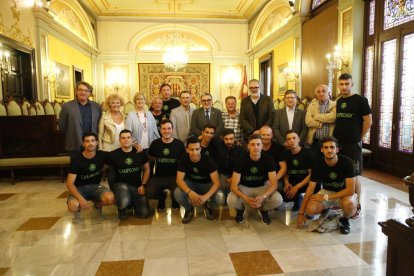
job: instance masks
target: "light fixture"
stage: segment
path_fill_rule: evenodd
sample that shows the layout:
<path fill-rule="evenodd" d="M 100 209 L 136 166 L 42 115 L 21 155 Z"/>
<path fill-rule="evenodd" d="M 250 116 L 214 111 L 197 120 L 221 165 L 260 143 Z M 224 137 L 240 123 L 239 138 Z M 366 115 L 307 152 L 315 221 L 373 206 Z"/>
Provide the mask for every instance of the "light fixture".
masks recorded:
<path fill-rule="evenodd" d="M 3 81 L 7 78 L 5 77 L 11 73 L 10 55 L 10 52 L 6 50 L 4 50 L 1 43 L 0 44 L 0 68 L 1 80 Z"/>
<path fill-rule="evenodd" d="M 298 80 L 299 76 L 299 74 L 297 73 L 293 62 L 289 62 L 289 66 L 283 69 L 283 73 L 286 84 L 286 88 L 295 90 L 296 88 L 296 81 Z M 293 87 L 289 87 L 290 82 L 291 83 L 293 83 Z"/>
<path fill-rule="evenodd" d="M 175 0 L 174 1 L 174 26 L 173 31 L 171 35 L 171 44 L 166 47 L 166 51 L 163 57 L 163 60 L 165 67 L 172 69 L 175 71 L 182 68 L 186 66 L 188 62 L 188 57 L 186 53 L 185 54 L 185 49 L 184 45 L 180 45 L 180 37 L 177 32 L 175 27 L 176 23 L 176 9 Z"/>
<path fill-rule="evenodd" d="M 330 90 L 331 92 L 332 90 L 334 74 L 340 72 L 345 68 L 349 66 L 349 61 L 346 54 L 343 53 L 342 50 L 339 45 L 336 45 L 333 53 L 328 53 L 327 52 L 326 57 L 328 61 L 326 67 L 327 72 L 328 70 L 328 86 Z"/>
<path fill-rule="evenodd" d="M 52 61 L 48 67 L 48 71 L 44 74 L 44 78 L 45 82 L 49 83 L 52 85 L 54 85 L 56 81 L 59 76 L 60 72 L 59 68 L 57 68 L 55 63 L 53 62 Z"/>

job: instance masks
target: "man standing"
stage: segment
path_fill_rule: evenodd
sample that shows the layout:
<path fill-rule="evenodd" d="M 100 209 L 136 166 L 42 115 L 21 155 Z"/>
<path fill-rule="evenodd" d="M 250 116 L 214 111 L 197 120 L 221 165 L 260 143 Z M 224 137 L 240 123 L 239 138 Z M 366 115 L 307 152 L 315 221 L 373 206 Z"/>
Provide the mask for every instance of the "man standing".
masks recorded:
<path fill-rule="evenodd" d="M 283 109 L 276 110 L 274 119 L 273 124 L 273 130 L 276 142 L 286 147 L 285 141 L 285 137 L 288 130 L 292 130 L 298 134 L 301 141 L 305 141 L 307 132 L 307 128 L 305 122 L 305 112 L 296 107 L 297 103 L 297 96 L 295 90 L 287 90 L 284 95 L 285 108 Z"/>
<path fill-rule="evenodd" d="M 220 137 L 223 129 L 223 124 L 222 115 L 221 111 L 213 107 L 212 106 L 212 97 L 210 93 L 206 93 L 201 96 L 201 100 L 202 106 L 194 111 L 192 115 L 191 122 L 190 134 L 197 136 L 195 137 L 200 137 L 203 128 L 206 124 L 210 124 L 216 126 L 215 137 Z"/>
<path fill-rule="evenodd" d="M 115 172 L 113 189 L 116 196 L 116 204 L 118 208 L 118 216 L 121 221 L 127 219 L 127 207 L 132 205 L 134 209 L 134 216 L 141 218 L 147 218 L 150 214 L 148 201 L 145 195 L 148 181 L 150 173 L 149 168 L 149 161 L 147 156 L 143 151 L 139 152 L 133 147 L 132 134 L 130 130 L 125 129 L 120 132 L 119 139 L 121 147 L 109 153 L 109 159 L 108 163 L 114 167 L 114 174 Z"/>
<path fill-rule="evenodd" d="M 100 184 L 102 175 L 101 171 L 105 162 L 105 153 L 97 150 L 98 137 L 95 133 L 85 132 L 81 137 L 84 150 L 75 154 L 71 160 L 68 172 L 67 183 L 67 188 L 69 192 L 67 203 L 68 209 L 70 212 L 74 213 L 74 223 L 78 223 L 80 219 L 80 211 L 89 209 L 88 201 L 90 200 L 94 202 L 94 206 L 101 219 L 102 217 L 102 206 L 114 204 L 114 195 L 109 189 L 101 185 Z"/>
<path fill-rule="evenodd" d="M 260 129 L 264 125 L 272 126 L 273 119 L 274 115 L 274 108 L 273 103 L 270 97 L 265 95 L 261 95 L 259 81 L 256 79 L 251 79 L 249 83 L 250 96 L 243 98 L 241 102 L 240 113 L 240 119 L 241 127 L 243 131 L 243 135 L 245 140 L 255 131 Z"/>
<path fill-rule="evenodd" d="M 265 154 L 261 154 L 262 146 L 262 140 L 260 134 L 253 134 L 248 139 L 248 149 L 249 153 L 244 155 L 240 161 L 236 166 L 233 173 L 231 183 L 231 190 L 227 200 L 229 208 L 235 208 L 237 213 L 235 219 L 238 224 L 244 222 L 244 212 L 245 206 L 249 206 L 260 211 L 263 223 L 268 225 L 272 222 L 267 211 L 274 209 L 282 204 L 282 198 L 277 189 L 277 181 L 274 162 L 272 158 Z"/>
<path fill-rule="evenodd" d="M 352 160 L 345 156 L 337 154 L 339 150 L 338 146 L 338 142 L 334 137 L 327 136 L 321 140 L 321 150 L 324 156 L 315 165 L 312 170 L 309 185 L 298 214 L 297 224 L 302 225 L 306 222 L 305 213 L 310 216 L 320 214 L 325 209 L 335 206 L 340 206 L 343 212 L 343 217 L 339 218 L 340 226 L 340 232 L 347 235 L 350 231 L 349 217 L 355 213 L 357 202 L 357 195 L 354 194 L 355 188 L 355 169 Z M 323 187 L 318 193 L 314 194 L 315 188 L 318 183 Z"/>
<path fill-rule="evenodd" d="M 220 182 L 216 166 L 210 156 L 202 154 L 199 140 L 195 137 L 190 137 L 187 139 L 186 148 L 187 154 L 180 159 L 178 165 L 176 181 L 178 187 L 175 189 L 174 194 L 175 199 L 185 208 L 185 213 L 181 223 L 185 224 L 190 222 L 194 215 L 194 206 L 203 206 L 205 210 L 207 219 L 212 220 L 215 218 L 212 207 L 214 202 L 218 206 L 223 205 L 224 201 L 224 197 L 222 191 L 219 190 L 220 186 Z"/>
<path fill-rule="evenodd" d="M 161 98 L 163 102 L 162 112 L 164 116 L 168 119 L 169 119 L 171 111 L 171 110 L 180 106 L 180 104 L 179 100 L 176 99 L 171 97 L 171 87 L 169 84 L 165 83 L 161 85 L 160 90 L 161 94 Z"/>
<path fill-rule="evenodd" d="M 305 122 L 308 128 L 307 139 L 307 144 L 311 145 L 312 151 L 315 157 L 321 157 L 320 144 L 321 139 L 327 136 L 332 136 L 334 131 L 336 115 L 336 102 L 330 100 L 330 93 L 329 88 L 326 84 L 321 84 L 316 87 L 315 92 L 316 98 L 312 100 L 307 109 L 305 118 Z"/>
<path fill-rule="evenodd" d="M 176 176 L 178 159 L 181 157 L 185 150 L 184 145 L 180 140 L 175 139 L 172 135 L 173 124 L 170 120 L 166 119 L 161 122 L 161 138 L 153 141 L 150 146 L 148 154 L 155 162 L 155 172 L 153 177 L 149 181 L 147 192 L 147 197 L 150 199 L 159 199 L 161 194 L 167 189 L 173 193 L 176 187 Z M 172 209 L 180 208 L 178 204 L 172 196 Z M 164 209 L 160 207 L 165 206 L 164 202 L 158 202 L 158 209 Z"/>
<path fill-rule="evenodd" d="M 242 143 L 243 135 L 241 128 L 239 117 L 241 115 L 237 112 L 236 107 L 237 99 L 233 96 L 229 96 L 225 98 L 225 103 L 227 111 L 222 113 L 224 128 L 225 129 L 232 129 L 234 130 L 236 142 L 240 145 Z"/>
<path fill-rule="evenodd" d="M 358 196 L 358 204 L 356 213 L 352 216 L 353 218 L 358 216 L 361 210 L 360 200 L 361 192 L 361 184 L 358 177 L 362 172 L 363 167 L 362 160 L 362 139 L 368 132 L 372 124 L 372 117 L 370 107 L 366 98 L 356 94 L 353 94 L 352 90 L 353 84 L 351 74 L 342 74 L 338 80 L 338 86 L 341 96 L 337 101 L 336 106 L 336 126 L 334 132 L 334 137 L 338 139 L 340 146 L 340 153 L 347 156 L 353 160 L 356 172 L 356 193 Z"/>
<path fill-rule="evenodd" d="M 288 149 L 286 152 L 286 158 L 287 172 L 284 177 L 283 198 L 285 202 L 293 201 L 294 205 L 292 211 L 297 211 L 299 210 L 302 198 L 301 194 L 305 193 L 308 186 L 311 171 L 312 161 L 318 159 L 312 159 L 311 151 L 310 150 L 299 145 L 300 139 L 297 133 L 291 130 L 286 133 L 286 142 Z"/>
<path fill-rule="evenodd" d="M 95 102 L 89 100 L 93 90 L 92 86 L 88 82 L 77 82 L 75 90 L 76 99 L 68 102 L 63 105 L 59 117 L 59 129 L 65 133 L 65 148 L 71 156 L 73 156 L 80 151 L 82 142 L 82 134 L 89 132 L 98 133 L 98 125 L 101 115 L 101 107 Z"/>
<path fill-rule="evenodd" d="M 173 137 L 179 140 L 184 143 L 188 137 L 190 129 L 190 125 L 192 114 L 194 110 L 190 105 L 191 101 L 191 96 L 190 92 L 186 91 L 182 91 L 180 94 L 180 100 L 181 106 L 174 108 L 171 112 L 170 117 L 173 127 Z"/>

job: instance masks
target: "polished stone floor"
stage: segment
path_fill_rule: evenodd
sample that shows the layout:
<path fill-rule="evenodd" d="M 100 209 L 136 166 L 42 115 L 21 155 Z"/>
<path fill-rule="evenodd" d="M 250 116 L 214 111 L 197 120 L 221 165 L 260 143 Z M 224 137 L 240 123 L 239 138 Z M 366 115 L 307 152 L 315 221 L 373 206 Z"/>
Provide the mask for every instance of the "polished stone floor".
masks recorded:
<path fill-rule="evenodd" d="M 351 221 L 351 234 L 343 235 L 337 231 L 326 233 L 309 232 L 295 227 L 296 213 L 292 213 L 289 206 L 271 213 L 272 223 L 269 227 L 261 223 L 257 213 L 250 212 L 246 221 L 239 226 L 234 222 L 232 210 L 218 212 L 216 221 L 206 221 L 201 209 L 197 211 L 197 217 L 188 225 L 181 224 L 182 210 L 157 212 L 151 219 L 139 219 L 131 218 L 121 223 L 117 218 L 115 206 L 104 208 L 105 221 L 99 221 L 93 211 L 83 212 L 83 223 L 75 225 L 66 209 L 66 198 L 65 185 L 54 179 L 35 181 L 19 182 L 13 186 L 6 180 L 0 182 L 0 275 L 185 275 L 385 275 L 387 240 L 377 223 L 392 218 L 407 218 L 411 212 L 407 193 L 367 178 L 362 177 L 363 187 L 362 203 L 363 211 L 360 217 Z"/>

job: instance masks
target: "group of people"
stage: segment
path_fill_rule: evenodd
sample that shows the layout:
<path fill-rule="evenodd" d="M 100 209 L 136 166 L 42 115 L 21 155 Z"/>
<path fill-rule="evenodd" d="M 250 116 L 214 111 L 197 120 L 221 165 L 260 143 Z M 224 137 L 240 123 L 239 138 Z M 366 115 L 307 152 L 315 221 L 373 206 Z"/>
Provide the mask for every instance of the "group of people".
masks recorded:
<path fill-rule="evenodd" d="M 284 202 L 293 201 L 293 211 L 298 211 L 297 224 L 302 225 L 310 218 L 333 206 L 341 207 L 343 214 L 340 220 L 340 232 L 346 234 L 350 232 L 349 218 L 358 216 L 361 209 L 359 200 L 360 184 L 357 177 L 362 171 L 362 140 L 372 124 L 371 111 L 367 99 L 352 92 L 352 75 L 344 74 L 338 78 L 340 97 L 336 102 L 331 100 L 328 85 L 319 85 L 315 90 L 316 96 L 305 111 L 298 109 L 296 92 L 288 89 L 284 96 L 285 108 L 275 111 L 271 98 L 260 93 L 260 82 L 254 79 L 249 82 L 250 95 L 242 99 L 239 113 L 236 108 L 238 100 L 231 95 L 225 99 L 226 113 L 212 107 L 212 96 L 208 92 L 201 96 L 201 107 L 194 110 L 190 105 L 192 94 L 187 91 L 182 91 L 178 100 L 171 97 L 171 88 L 167 83 L 160 86 L 160 95 L 152 99 L 150 111 L 145 109 L 145 96 L 139 92 L 134 95 L 135 112 L 130 112 L 127 117 L 120 111 L 124 101 L 118 94 L 110 95 L 106 100 L 107 111 L 101 116 L 100 105 L 90 100 L 92 88 L 87 82 L 79 82 L 76 87 L 76 99 L 64 104 L 59 119 L 59 128 L 66 133 L 66 149 L 71 156 L 67 185 L 69 191 L 68 209 L 75 214 L 75 220 L 80 220 L 80 211 L 90 208 L 87 201 L 92 200 L 97 213 L 102 217 L 102 206 L 116 204 L 120 220 L 128 218 L 128 206 L 136 217 L 149 217 L 153 208 L 164 209 L 165 189 L 172 193 L 172 208 L 178 209 L 180 205 L 186 210 L 181 223 L 188 223 L 193 219 L 195 206 L 203 206 L 206 219 L 215 219 L 214 209 L 227 203 L 228 207 L 236 209 L 235 222 L 243 223 L 246 208 L 258 209 L 263 223 L 271 224 L 269 211 L 279 207 Z M 100 184 L 104 166 L 108 168 L 109 189 Z"/>

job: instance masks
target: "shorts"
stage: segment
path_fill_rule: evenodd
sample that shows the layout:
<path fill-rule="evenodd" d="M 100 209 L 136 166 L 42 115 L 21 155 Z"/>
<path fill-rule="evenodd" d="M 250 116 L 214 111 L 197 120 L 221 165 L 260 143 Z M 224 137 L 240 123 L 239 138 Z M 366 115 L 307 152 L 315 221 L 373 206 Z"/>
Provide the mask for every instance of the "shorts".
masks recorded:
<path fill-rule="evenodd" d="M 339 153 L 348 157 L 353 161 L 355 168 L 356 175 L 360 175 L 362 174 L 363 166 L 362 145 L 362 141 L 357 143 L 351 144 L 341 144 Z"/>
<path fill-rule="evenodd" d="M 88 201 L 92 201 L 96 203 L 102 202 L 101 201 L 103 194 L 110 191 L 108 188 L 102 185 L 98 184 L 87 184 L 89 185 L 84 185 L 76 187 L 79 193 Z M 77 200 L 73 195 L 69 193 L 67 201 L 68 202 L 71 200 L 75 199 Z"/>
<path fill-rule="evenodd" d="M 325 209 L 331 208 L 335 206 L 339 206 L 340 208 L 340 202 L 341 198 L 336 198 L 338 199 L 334 199 L 326 201 L 326 200 L 320 202 L 324 205 Z M 328 194 L 329 195 L 337 193 L 335 192 L 337 191 L 332 191 L 324 189 L 321 189 L 320 191 L 315 194 L 324 195 Z M 352 197 L 353 197 L 353 200 L 357 201 L 357 194 L 354 193 Z"/>

